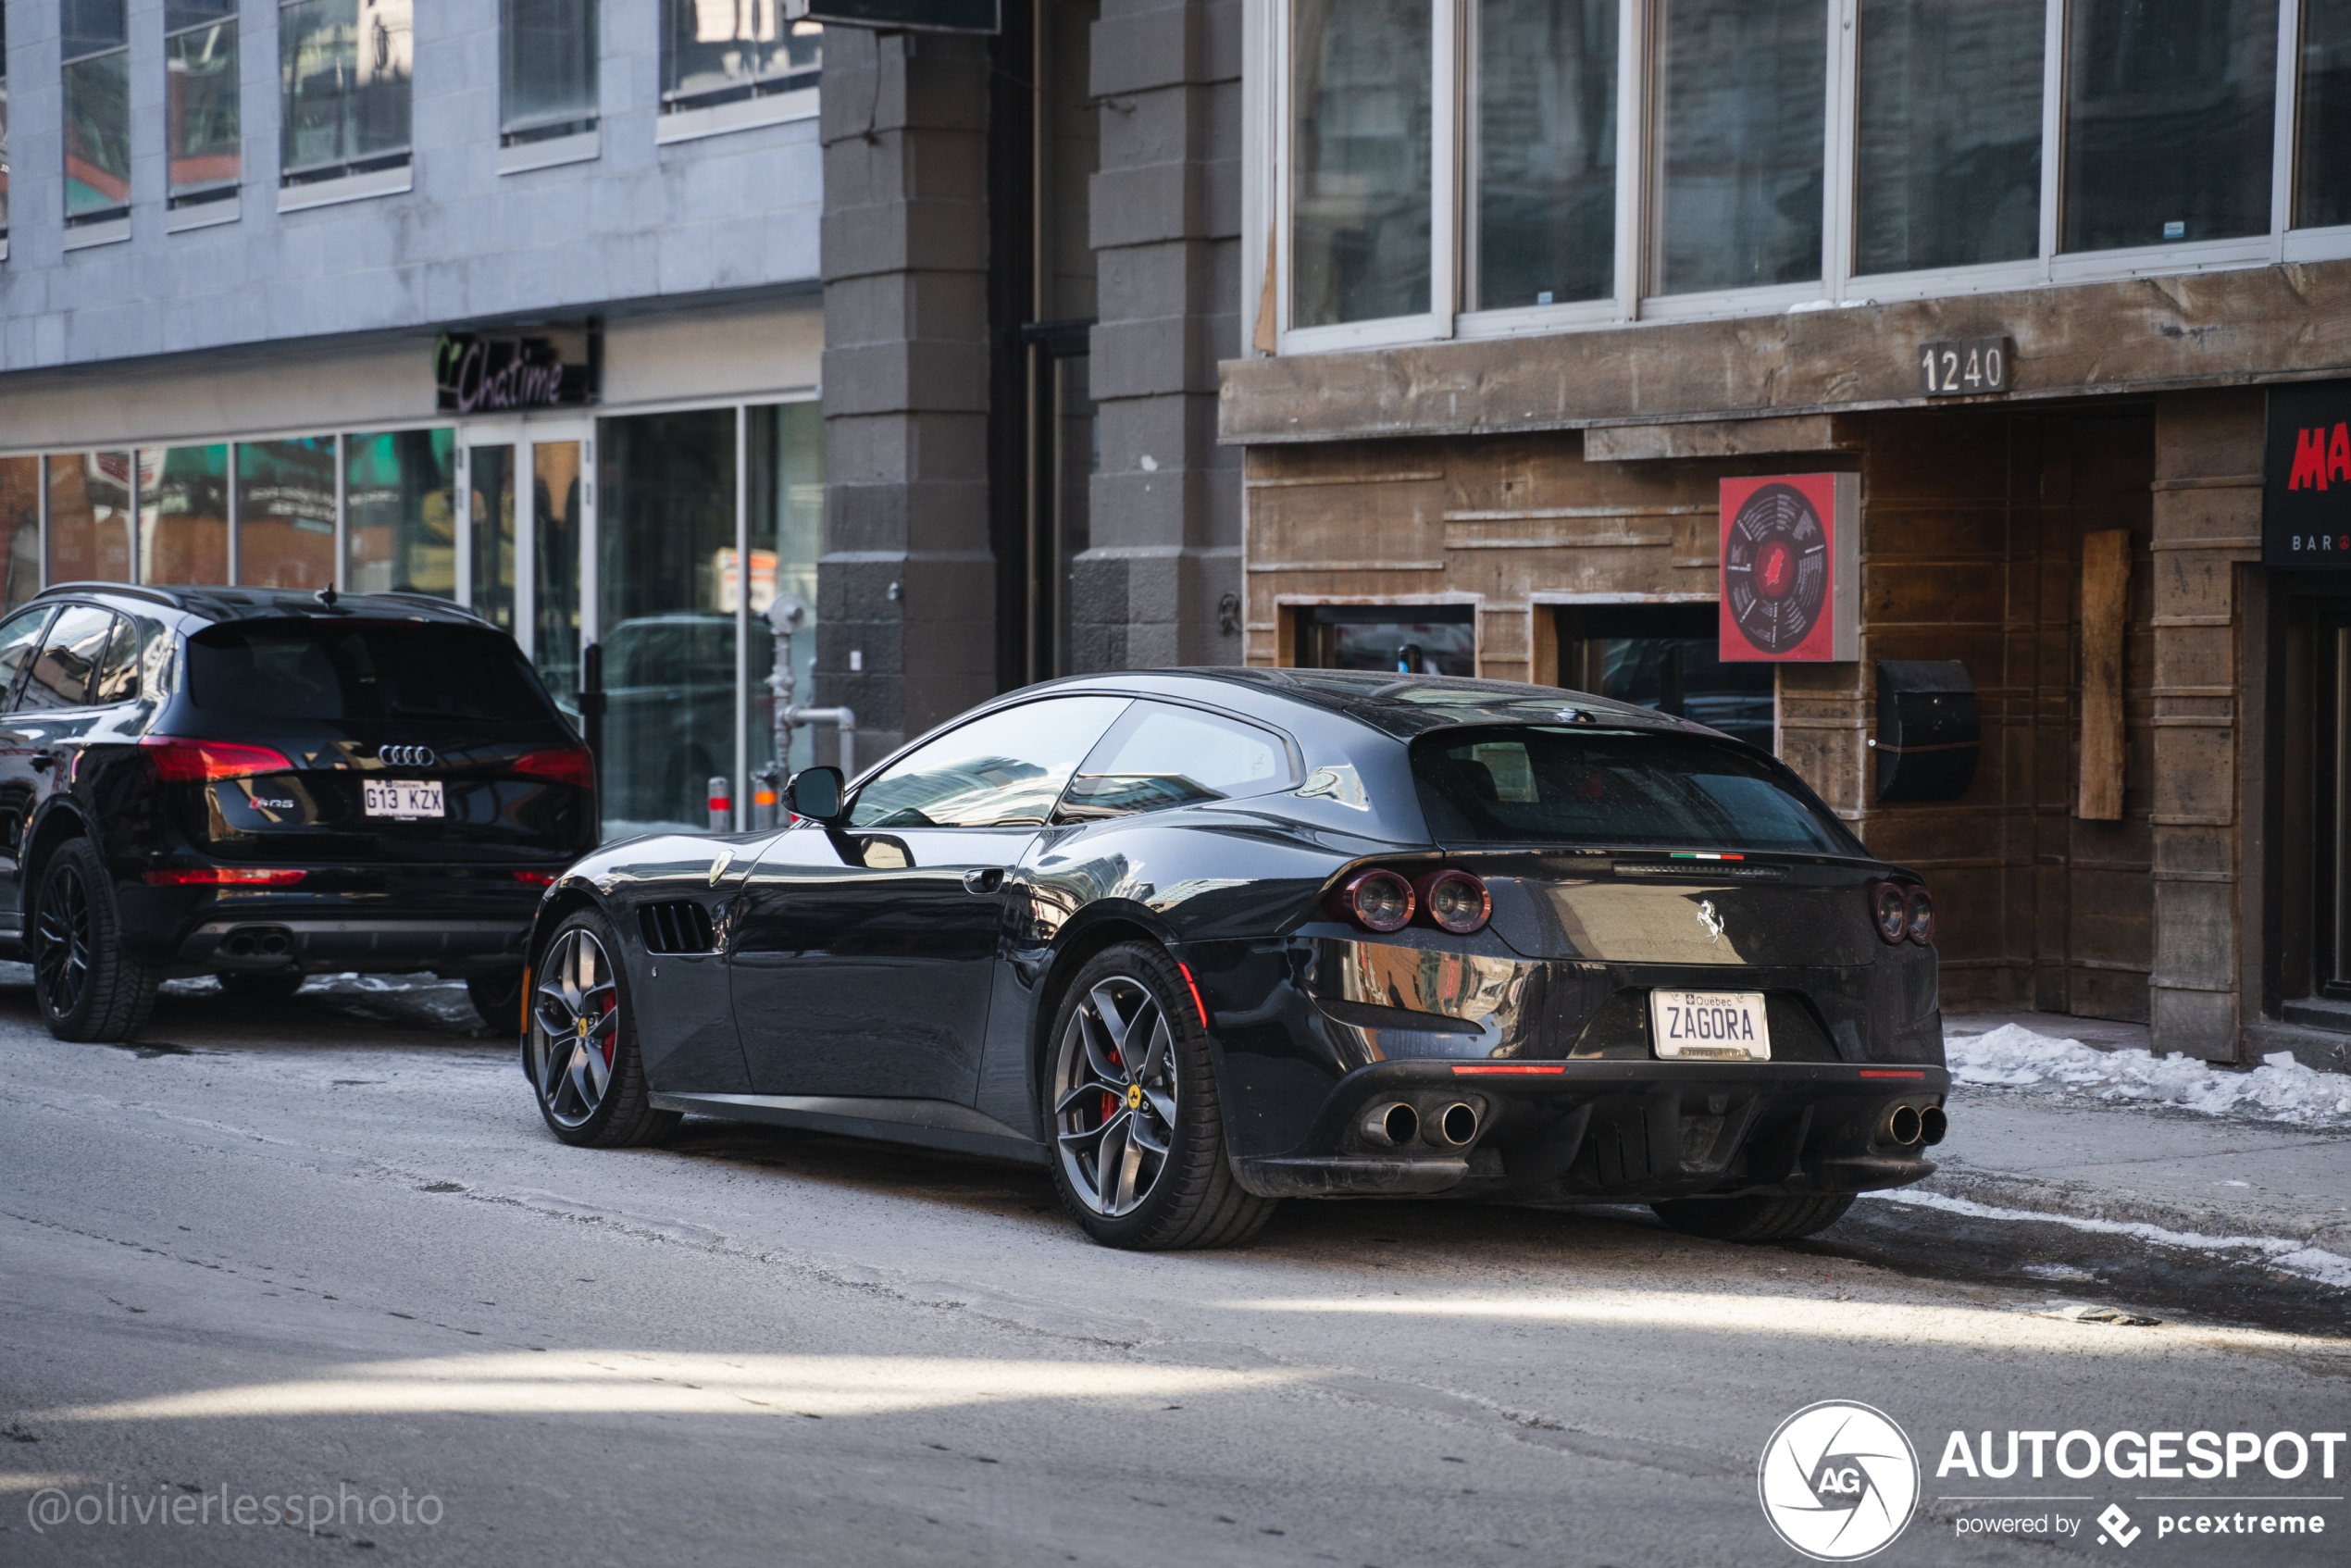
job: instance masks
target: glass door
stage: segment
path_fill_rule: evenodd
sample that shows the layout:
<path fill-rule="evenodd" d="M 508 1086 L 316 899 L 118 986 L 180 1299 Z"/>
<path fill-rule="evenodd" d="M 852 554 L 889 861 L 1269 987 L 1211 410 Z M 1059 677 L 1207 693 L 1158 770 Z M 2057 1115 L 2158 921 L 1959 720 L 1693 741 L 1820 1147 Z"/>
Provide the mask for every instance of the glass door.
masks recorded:
<path fill-rule="evenodd" d="M 580 653 L 592 604 L 587 576 L 592 572 L 594 426 L 591 419 L 487 421 L 465 427 L 460 442 L 458 600 L 516 638 L 566 712 L 577 723 Z"/>

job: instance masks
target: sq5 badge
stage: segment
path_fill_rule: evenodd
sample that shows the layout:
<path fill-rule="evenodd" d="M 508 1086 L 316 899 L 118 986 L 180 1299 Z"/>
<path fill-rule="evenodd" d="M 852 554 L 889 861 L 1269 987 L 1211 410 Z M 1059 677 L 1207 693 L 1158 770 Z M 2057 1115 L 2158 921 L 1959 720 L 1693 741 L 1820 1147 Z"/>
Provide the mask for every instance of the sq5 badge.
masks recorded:
<path fill-rule="evenodd" d="M 1897 1425 L 1873 1407 L 1845 1401 L 1822 1401 L 1798 1412 L 1782 1424 L 1766 1445 L 1759 1468 L 1759 1493 L 1765 1517 L 1785 1544 L 1806 1557 L 1830 1562 L 1854 1562 L 1872 1555 L 1897 1540 L 1909 1522 L 1920 1494 L 1920 1469 L 1914 1450 Z"/>

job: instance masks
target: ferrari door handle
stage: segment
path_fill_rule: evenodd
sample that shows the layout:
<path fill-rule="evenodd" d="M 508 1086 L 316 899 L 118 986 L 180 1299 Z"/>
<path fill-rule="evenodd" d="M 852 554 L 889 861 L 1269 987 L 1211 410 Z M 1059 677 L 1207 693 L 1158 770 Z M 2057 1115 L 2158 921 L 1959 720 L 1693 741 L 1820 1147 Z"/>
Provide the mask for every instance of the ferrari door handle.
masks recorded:
<path fill-rule="evenodd" d="M 967 869 L 963 875 L 963 886 L 967 892 L 975 894 L 992 894 L 1001 889 L 1004 872 L 999 867 Z"/>
<path fill-rule="evenodd" d="M 45 772 L 55 766 L 60 759 L 57 753 L 44 751 L 33 753 L 30 760 L 30 765 L 36 771 Z"/>

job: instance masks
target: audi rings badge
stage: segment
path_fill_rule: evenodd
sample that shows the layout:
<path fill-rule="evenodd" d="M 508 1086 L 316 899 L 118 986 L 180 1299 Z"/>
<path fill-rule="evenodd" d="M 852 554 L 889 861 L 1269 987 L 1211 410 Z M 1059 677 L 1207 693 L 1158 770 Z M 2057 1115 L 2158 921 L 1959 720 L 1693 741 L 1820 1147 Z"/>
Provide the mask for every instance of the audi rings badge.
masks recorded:
<path fill-rule="evenodd" d="M 378 760 L 386 766 L 406 768 L 431 768 L 440 765 L 440 758 L 431 748 L 417 745 L 386 745 L 379 747 Z"/>

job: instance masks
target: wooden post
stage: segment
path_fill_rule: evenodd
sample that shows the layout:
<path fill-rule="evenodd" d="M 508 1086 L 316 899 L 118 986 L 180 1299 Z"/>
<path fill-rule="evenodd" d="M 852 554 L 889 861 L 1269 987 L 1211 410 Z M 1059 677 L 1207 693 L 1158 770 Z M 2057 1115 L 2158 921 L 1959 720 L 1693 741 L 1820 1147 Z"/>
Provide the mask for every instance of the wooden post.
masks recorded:
<path fill-rule="evenodd" d="M 2130 566 L 2130 536 L 2126 529 L 2091 531 L 2084 537 L 2081 601 L 2082 653 L 2079 789 L 2075 815 L 2087 820 L 2120 820 L 2123 815 L 2124 769 L 2123 662 L 2128 616 L 2127 588 Z"/>

